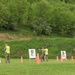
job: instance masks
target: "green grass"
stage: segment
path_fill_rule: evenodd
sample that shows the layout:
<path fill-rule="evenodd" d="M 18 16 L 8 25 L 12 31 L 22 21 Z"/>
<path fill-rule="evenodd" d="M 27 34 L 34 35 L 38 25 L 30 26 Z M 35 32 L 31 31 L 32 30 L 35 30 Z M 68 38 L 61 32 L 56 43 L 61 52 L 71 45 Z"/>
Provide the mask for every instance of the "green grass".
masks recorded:
<path fill-rule="evenodd" d="M 0 46 L 0 56 L 3 57 L 4 57 L 4 51 L 3 53 L 4 45 L 6 42 L 10 45 L 11 49 L 11 57 L 19 58 L 17 57 L 21 56 L 17 53 L 14 52 L 18 51 L 22 51 L 22 55 L 26 58 L 28 59 L 28 55 L 29 57 L 28 53 L 28 49 L 34 49 L 32 48 L 36 49 L 36 52 L 41 53 L 39 50 L 39 48 L 41 48 L 47 46 L 49 50 L 49 58 L 56 58 L 57 54 L 60 58 L 60 51 L 65 50 L 67 53 L 67 57 L 70 58 L 72 54 L 75 58 L 75 49 L 74 51 L 75 47 L 75 38 L 49 38 L 43 37 L 45 38 L 41 37 L 38 37 L 40 38 L 35 38 L 28 40 L 20 40 L 22 41 L 18 40 L 14 41 L 10 40 L 12 41 L 8 41 L 4 42 L 6 41 L 1 41 Z"/>
<path fill-rule="evenodd" d="M 60 51 L 65 50 L 67 53 L 67 57 L 70 58 L 72 54 L 73 55 L 75 59 L 75 49 L 74 51 L 75 47 L 75 38 L 73 38 L 61 37 L 52 35 L 50 36 L 46 36 L 42 35 L 38 36 L 34 35 L 33 32 L 29 31 L 31 30 L 26 29 L 26 31 L 23 27 L 19 32 L 5 31 L 0 33 L 2 33 L 0 36 L 1 36 L 0 41 L 1 42 L 0 45 L 0 56 L 3 57 L 4 57 L 4 52 L 3 51 L 5 42 L 6 43 L 8 43 L 10 45 L 11 49 L 11 57 L 16 58 L 20 57 L 21 55 L 17 53 L 17 51 L 21 51 L 22 52 L 22 56 L 23 56 L 28 59 L 29 55 L 28 54 L 28 49 L 34 48 L 35 50 L 36 48 L 36 52 L 41 53 L 39 50 L 39 48 L 41 48 L 47 46 L 49 50 L 49 58 L 51 58 L 55 59 L 57 55 L 60 57 Z M 14 40 L 11 39 L 12 37 L 15 38 Z M 25 38 L 24 40 L 21 40 L 22 37 L 22 39 Z M 19 38 L 20 39 L 15 39 L 17 38 L 15 37 Z M 1 40 L 4 39 L 6 40 Z M 9 35 L 6 35 L 7 34 Z"/>
<path fill-rule="evenodd" d="M 49 61 L 47 62 L 41 62 L 40 64 L 36 64 L 35 60 L 34 59 L 28 60 L 30 59 L 24 59 L 24 62 L 22 63 L 21 64 L 20 59 L 11 59 L 11 63 L 9 64 L 4 62 L 6 61 L 3 59 L 2 58 L 2 63 L 0 63 L 0 75 L 75 75 L 75 61 L 71 61 L 70 59 L 67 60 L 62 62 L 58 61 L 58 62 L 54 59 L 49 59 Z"/>

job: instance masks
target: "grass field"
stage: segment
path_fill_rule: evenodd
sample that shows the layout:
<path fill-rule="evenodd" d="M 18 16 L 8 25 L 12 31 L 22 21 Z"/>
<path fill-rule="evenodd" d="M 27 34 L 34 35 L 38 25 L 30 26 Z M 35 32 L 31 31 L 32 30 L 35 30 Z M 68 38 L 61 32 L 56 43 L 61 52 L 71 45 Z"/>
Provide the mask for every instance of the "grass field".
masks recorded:
<path fill-rule="evenodd" d="M 58 61 L 58 62 L 54 59 L 49 59 L 49 61 L 47 62 L 43 62 L 43 60 L 40 64 L 36 64 L 35 60 L 34 59 L 28 60 L 30 59 L 24 59 L 24 62 L 22 63 L 21 64 L 20 59 L 11 59 L 11 63 L 5 63 L 5 61 L 3 58 L 2 61 L 0 64 L 0 75 L 75 75 L 75 61 L 72 61 L 69 59 L 62 62 Z"/>

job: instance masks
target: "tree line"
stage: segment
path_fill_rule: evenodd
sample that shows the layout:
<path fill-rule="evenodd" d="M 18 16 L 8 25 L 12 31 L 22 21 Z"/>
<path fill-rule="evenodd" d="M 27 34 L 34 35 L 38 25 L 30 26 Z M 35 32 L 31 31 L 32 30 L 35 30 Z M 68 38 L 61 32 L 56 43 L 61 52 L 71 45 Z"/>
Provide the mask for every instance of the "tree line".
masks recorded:
<path fill-rule="evenodd" d="M 2 30 L 6 30 L 4 29 L 9 30 L 16 31 L 20 30 L 20 27 L 24 26 L 26 29 L 26 27 L 32 30 L 36 35 L 40 35 L 41 34 L 46 35 L 57 34 L 63 36 L 70 36 L 74 37 L 75 35 L 75 1 L 73 0 L 0 0 L 0 31 Z"/>

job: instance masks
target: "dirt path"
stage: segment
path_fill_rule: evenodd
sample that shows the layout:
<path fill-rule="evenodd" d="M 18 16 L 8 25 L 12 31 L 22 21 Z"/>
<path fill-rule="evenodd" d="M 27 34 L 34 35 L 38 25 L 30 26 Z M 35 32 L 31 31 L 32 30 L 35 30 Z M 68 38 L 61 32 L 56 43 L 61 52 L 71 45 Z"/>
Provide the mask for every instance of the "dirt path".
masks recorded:
<path fill-rule="evenodd" d="M 13 41 L 18 40 L 28 40 L 32 38 L 28 38 L 18 37 L 15 35 L 11 35 L 7 33 L 0 33 L 0 41 L 13 40 Z"/>

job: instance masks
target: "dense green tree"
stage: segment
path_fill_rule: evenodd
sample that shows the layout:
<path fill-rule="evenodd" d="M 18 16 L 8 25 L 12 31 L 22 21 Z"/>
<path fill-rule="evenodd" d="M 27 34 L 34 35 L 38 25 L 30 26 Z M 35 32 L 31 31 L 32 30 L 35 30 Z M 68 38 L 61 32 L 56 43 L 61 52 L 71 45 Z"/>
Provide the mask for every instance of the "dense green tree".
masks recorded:
<path fill-rule="evenodd" d="M 74 5 L 75 1 L 73 0 L 0 0 L 0 30 L 4 29 L 11 30 L 20 30 L 21 25 L 22 26 L 24 27 L 25 25 L 25 29 L 27 26 L 28 28 L 33 30 L 34 31 L 38 34 L 40 34 L 49 35 L 53 33 L 58 34 L 64 36 L 68 35 L 73 36 L 75 36 L 75 3 Z"/>
<path fill-rule="evenodd" d="M 59 5 L 56 9 L 55 7 L 53 11 L 52 10 L 51 22 L 52 30 L 53 32 L 58 34 L 63 35 L 63 36 L 68 34 L 68 36 L 70 32 L 70 36 L 72 34 L 73 35 L 75 34 L 73 34 L 75 27 L 74 27 L 75 25 L 74 24 L 75 20 L 74 13 L 71 12 L 68 6 L 68 8 L 64 7 L 66 6 L 62 7 L 63 6 L 59 7 Z M 74 28 L 72 32 L 71 34 L 70 30 L 71 26 L 72 27 Z M 72 23 L 73 23 L 73 24 L 72 25 Z"/>
<path fill-rule="evenodd" d="M 51 30 L 50 23 L 48 23 L 48 19 L 49 11 L 48 13 L 49 9 L 48 2 L 47 2 L 43 0 L 37 3 L 32 4 L 32 11 L 31 16 L 32 14 L 30 25 L 31 23 L 31 28 L 33 28 L 37 33 L 38 34 L 45 34 L 49 35 L 51 32 Z"/>
<path fill-rule="evenodd" d="M 5 26 L 6 28 L 7 23 L 8 25 L 9 13 L 8 8 L 4 5 L 0 3 L 0 30 L 2 30 Z"/>
<path fill-rule="evenodd" d="M 21 0 L 15 0 L 17 1 L 14 0 L 12 1 L 7 2 L 7 6 L 9 10 L 10 14 L 10 16 L 8 22 L 7 29 L 14 30 L 19 30 L 19 27 L 23 25 L 27 25 L 26 24 L 28 16 L 28 5 L 27 0 L 23 0 L 19 1 Z"/>

